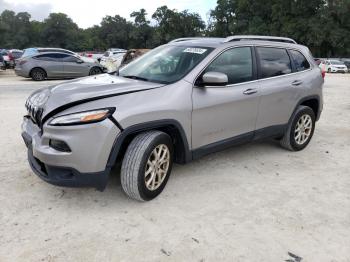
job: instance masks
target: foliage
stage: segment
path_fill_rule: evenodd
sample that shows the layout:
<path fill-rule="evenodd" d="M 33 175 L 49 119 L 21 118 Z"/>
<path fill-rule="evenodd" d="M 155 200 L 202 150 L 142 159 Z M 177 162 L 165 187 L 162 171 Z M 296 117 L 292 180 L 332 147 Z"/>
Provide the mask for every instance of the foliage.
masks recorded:
<path fill-rule="evenodd" d="M 217 0 L 217 5 L 211 12 L 207 26 L 198 13 L 192 13 L 187 10 L 179 11 L 163 6 L 159 7 L 151 16 L 152 20 L 148 20 L 146 10 L 142 9 L 132 12 L 129 20 L 117 15 L 104 17 L 100 24 L 86 29 L 81 29 L 64 13 L 52 13 L 43 22 L 33 21 L 27 12 L 15 13 L 9 10 L 3 11 L 0 16 L 0 48 L 23 48 L 35 46 L 52 46 L 65 48 L 77 51 L 90 50 L 104 50 L 111 47 L 124 48 L 151 48 L 168 42 L 174 38 L 200 36 L 209 36 L 224 37 L 237 34 L 254 34 L 284 36 L 293 38 L 298 42 L 309 46 L 315 56 L 325 57 L 334 56 L 350 56 L 350 23 L 348 17 L 350 13 L 350 0 Z"/>

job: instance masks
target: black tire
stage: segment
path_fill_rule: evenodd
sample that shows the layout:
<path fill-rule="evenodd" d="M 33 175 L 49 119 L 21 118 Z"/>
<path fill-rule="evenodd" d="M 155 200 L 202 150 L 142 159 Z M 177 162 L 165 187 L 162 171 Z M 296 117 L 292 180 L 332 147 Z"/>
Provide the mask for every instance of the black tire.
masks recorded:
<path fill-rule="evenodd" d="M 329 67 L 327 71 L 329 73 L 331 73 L 331 69 Z"/>
<path fill-rule="evenodd" d="M 173 160 L 173 144 L 171 138 L 165 133 L 158 131 L 149 131 L 138 135 L 132 140 L 127 149 L 122 163 L 121 172 L 121 184 L 124 191 L 131 198 L 141 201 L 148 201 L 158 196 L 163 190 L 167 182 L 171 172 Z M 146 183 L 146 167 L 149 159 L 156 148 L 165 145 L 169 151 L 169 159 L 167 171 L 162 181 L 156 189 L 152 190 L 148 190 Z"/>
<path fill-rule="evenodd" d="M 43 69 L 39 68 L 36 68 L 32 69 L 32 70 L 30 74 L 31 78 L 35 81 L 41 81 L 45 80 L 47 75 L 45 71 Z"/>
<path fill-rule="evenodd" d="M 94 67 L 90 69 L 89 75 L 97 75 L 102 73 L 104 72 L 100 69 L 102 68 L 96 67 Z"/>
<path fill-rule="evenodd" d="M 309 107 L 307 106 L 299 106 L 295 112 L 294 113 L 289 122 L 288 127 L 283 137 L 280 141 L 281 146 L 291 151 L 299 151 L 305 148 L 309 143 L 313 135 L 315 127 L 315 114 L 313 110 Z M 296 127 L 299 120 L 306 115 L 310 116 L 311 120 L 311 129 L 306 141 L 301 144 L 297 143 L 297 142 L 295 138 Z"/>

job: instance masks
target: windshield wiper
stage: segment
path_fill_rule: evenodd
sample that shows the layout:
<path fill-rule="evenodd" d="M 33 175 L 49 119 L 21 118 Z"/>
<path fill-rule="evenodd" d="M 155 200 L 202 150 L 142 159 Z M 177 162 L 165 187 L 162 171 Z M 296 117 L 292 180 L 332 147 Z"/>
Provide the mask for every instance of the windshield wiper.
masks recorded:
<path fill-rule="evenodd" d="M 138 80 L 145 81 L 149 81 L 149 79 L 133 75 L 126 75 L 122 77 Z"/>

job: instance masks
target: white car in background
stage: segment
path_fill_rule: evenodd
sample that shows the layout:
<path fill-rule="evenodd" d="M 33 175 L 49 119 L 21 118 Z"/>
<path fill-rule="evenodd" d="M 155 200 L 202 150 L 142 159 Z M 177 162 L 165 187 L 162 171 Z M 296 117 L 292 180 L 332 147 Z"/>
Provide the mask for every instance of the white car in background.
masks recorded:
<path fill-rule="evenodd" d="M 101 65 L 105 66 L 106 68 L 107 60 L 110 58 L 119 54 L 123 54 L 123 55 L 128 51 L 124 49 L 110 48 L 112 49 L 108 49 L 103 55 L 100 60 Z M 110 62 L 111 61 L 107 62 L 110 63 Z"/>
<path fill-rule="evenodd" d="M 107 58 L 102 62 L 101 60 L 100 64 L 107 69 L 107 72 L 113 72 L 117 70 L 119 68 L 126 53 L 119 53 L 112 55 Z"/>
<path fill-rule="evenodd" d="M 347 73 L 348 71 L 348 69 L 346 65 L 341 61 L 333 59 L 328 59 L 330 60 L 326 60 L 322 61 L 320 65 L 319 65 L 321 69 L 323 69 L 328 73 Z"/>
<path fill-rule="evenodd" d="M 108 72 L 112 72 L 118 69 L 122 61 L 125 54 L 126 54 L 127 50 L 123 49 L 108 49 L 103 55 L 100 61 L 100 64 L 106 68 Z"/>

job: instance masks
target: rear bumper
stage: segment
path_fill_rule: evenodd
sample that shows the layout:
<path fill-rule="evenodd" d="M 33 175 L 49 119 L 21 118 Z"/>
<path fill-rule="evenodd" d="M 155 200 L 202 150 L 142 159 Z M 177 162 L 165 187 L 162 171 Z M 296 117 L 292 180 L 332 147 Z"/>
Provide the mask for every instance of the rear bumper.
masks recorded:
<path fill-rule="evenodd" d="M 29 76 L 29 72 L 24 71 L 22 68 L 16 67 L 14 69 L 16 75 L 19 76 L 25 77 L 28 78 Z"/>

